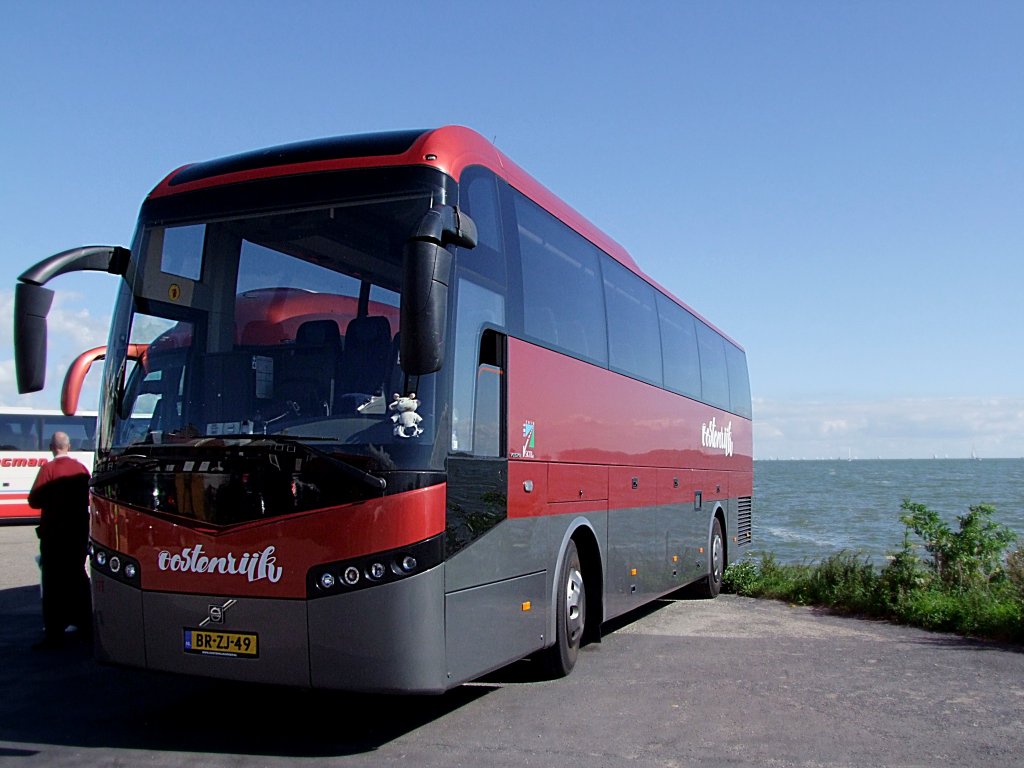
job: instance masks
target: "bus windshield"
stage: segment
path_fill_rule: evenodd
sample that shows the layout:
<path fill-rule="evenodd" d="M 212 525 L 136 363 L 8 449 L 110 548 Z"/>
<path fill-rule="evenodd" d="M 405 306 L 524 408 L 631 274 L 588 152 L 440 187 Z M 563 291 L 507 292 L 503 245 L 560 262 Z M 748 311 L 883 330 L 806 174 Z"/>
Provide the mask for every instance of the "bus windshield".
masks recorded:
<path fill-rule="evenodd" d="M 429 469 L 435 437 L 440 433 L 433 375 L 408 379 L 398 364 L 398 341 L 403 245 L 435 198 L 429 189 L 314 207 L 173 226 L 144 227 L 133 291 L 121 295 L 132 307 L 114 314 L 123 324 L 111 337 L 142 352 L 136 360 L 126 360 L 114 410 L 113 453 L 151 454 L 221 444 L 247 445 L 257 440 L 305 444 L 355 457 L 365 470 Z M 401 430 L 391 405 L 395 394 L 413 394 L 420 401 L 417 428 Z"/>

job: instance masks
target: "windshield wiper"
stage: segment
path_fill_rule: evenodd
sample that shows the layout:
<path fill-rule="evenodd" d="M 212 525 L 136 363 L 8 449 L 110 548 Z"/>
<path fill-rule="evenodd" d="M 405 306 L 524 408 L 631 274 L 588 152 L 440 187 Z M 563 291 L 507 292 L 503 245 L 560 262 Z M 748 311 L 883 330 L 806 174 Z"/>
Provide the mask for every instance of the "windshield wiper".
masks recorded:
<path fill-rule="evenodd" d="M 93 487 L 103 486 L 120 477 L 140 471 L 151 469 L 159 465 L 161 460 L 141 454 L 126 454 L 113 459 L 108 460 L 108 464 L 113 460 L 117 464 L 111 469 L 96 473 L 91 477 L 89 485 Z"/>
<path fill-rule="evenodd" d="M 251 437 L 254 443 L 265 440 L 271 443 L 293 445 L 300 447 L 312 455 L 321 458 L 342 470 L 342 472 L 358 480 L 375 489 L 384 490 L 387 485 L 386 479 L 363 470 L 351 463 L 320 449 L 307 444 L 303 440 L 334 440 L 334 438 L 312 437 L 297 437 L 273 435 L 255 435 Z"/>

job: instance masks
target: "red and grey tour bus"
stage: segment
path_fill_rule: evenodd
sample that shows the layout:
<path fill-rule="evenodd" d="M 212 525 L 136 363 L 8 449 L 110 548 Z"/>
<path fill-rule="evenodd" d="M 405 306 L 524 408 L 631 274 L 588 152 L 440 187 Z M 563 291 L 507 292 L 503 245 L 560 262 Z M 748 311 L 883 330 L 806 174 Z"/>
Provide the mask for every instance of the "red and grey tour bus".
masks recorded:
<path fill-rule="evenodd" d="M 170 173 L 145 199 L 131 248 L 88 246 L 52 256 L 22 274 L 16 295 L 16 354 L 21 392 L 42 388 L 50 278 L 75 270 L 105 270 L 122 278 L 106 347 L 91 506 L 91 562 L 97 655 L 107 662 L 212 677 L 349 690 L 439 692 L 533 654 L 557 677 L 572 670 L 581 642 L 599 639 L 603 622 L 684 586 L 713 598 L 725 568 L 751 541 L 752 483 L 751 403 L 745 354 L 739 346 L 644 275 L 626 252 L 476 133 L 460 127 L 312 140 L 191 165 Z"/>
<path fill-rule="evenodd" d="M 55 431 L 67 432 L 71 442 L 71 455 L 89 468 L 93 467 L 97 412 L 83 412 L 66 416 L 60 411 L 19 407 L 1 407 L 0 412 L 0 523 L 22 523 L 39 522 L 39 510 L 28 507 L 28 496 L 40 468 L 53 457 L 49 449 L 50 439 Z"/>

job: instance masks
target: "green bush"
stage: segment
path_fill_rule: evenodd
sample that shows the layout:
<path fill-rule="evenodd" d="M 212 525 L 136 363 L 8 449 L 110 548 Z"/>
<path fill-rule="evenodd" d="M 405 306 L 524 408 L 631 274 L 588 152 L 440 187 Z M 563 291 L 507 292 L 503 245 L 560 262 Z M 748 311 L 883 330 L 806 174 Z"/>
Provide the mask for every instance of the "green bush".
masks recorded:
<path fill-rule="evenodd" d="M 877 599 L 880 615 L 895 615 L 907 600 L 910 594 L 927 586 L 930 581 L 930 574 L 914 550 L 910 537 L 911 532 L 908 528 L 904 533 L 904 538 L 902 548 L 891 555 L 891 559 L 882 570 L 879 578 Z"/>
<path fill-rule="evenodd" d="M 952 631 L 959 623 L 960 603 L 956 595 L 940 589 L 926 588 L 910 593 L 894 617 L 910 624 L 937 631 Z"/>
<path fill-rule="evenodd" d="M 1024 604 L 1024 546 L 1019 546 L 1007 556 L 1006 569 L 1006 573 L 1007 579 L 1018 601 Z"/>
<path fill-rule="evenodd" d="M 987 591 L 977 590 L 964 595 L 964 609 L 961 624 L 954 630 L 964 634 L 1018 641 L 1024 640 L 1024 615 L 1021 603 L 1012 591 L 1000 586 Z"/>
<path fill-rule="evenodd" d="M 737 594 L 743 596 L 757 596 L 757 590 L 760 578 L 758 564 L 753 559 L 745 559 L 729 565 L 724 572 L 722 582 L 722 590 L 727 593 Z"/>
<path fill-rule="evenodd" d="M 900 520 L 923 540 L 925 549 L 932 555 L 931 565 L 935 574 L 945 585 L 958 589 L 974 587 L 991 580 L 1002 572 L 1002 559 L 1007 547 L 1017 538 L 1014 532 L 991 519 L 995 511 L 993 506 L 986 504 L 971 506 L 967 515 L 958 516 L 959 530 L 954 531 L 941 519 L 937 513 L 907 499 L 900 506 L 906 513 Z"/>
<path fill-rule="evenodd" d="M 879 578 L 870 560 L 865 556 L 845 550 L 824 559 L 820 565 L 811 572 L 806 587 L 806 602 L 833 607 L 860 613 L 874 613 Z"/>
<path fill-rule="evenodd" d="M 785 600 L 802 604 L 808 602 L 805 594 L 809 577 L 813 572 L 813 567 L 804 565 L 785 565 L 778 563 L 773 554 L 767 553 L 758 558 L 750 558 L 731 564 L 723 575 L 723 591 L 746 596 Z"/>

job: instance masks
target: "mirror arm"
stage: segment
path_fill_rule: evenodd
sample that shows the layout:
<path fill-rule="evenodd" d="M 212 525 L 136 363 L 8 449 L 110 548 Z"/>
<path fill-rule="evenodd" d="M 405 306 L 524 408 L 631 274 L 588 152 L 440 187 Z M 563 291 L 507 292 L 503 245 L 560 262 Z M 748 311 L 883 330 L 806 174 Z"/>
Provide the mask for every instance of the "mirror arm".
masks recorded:
<path fill-rule="evenodd" d="M 66 273 L 78 271 L 102 271 L 117 275 L 125 275 L 131 252 L 125 248 L 117 246 L 85 246 L 64 251 L 42 260 L 19 276 L 19 282 L 40 286 L 44 285 L 55 277 Z"/>

